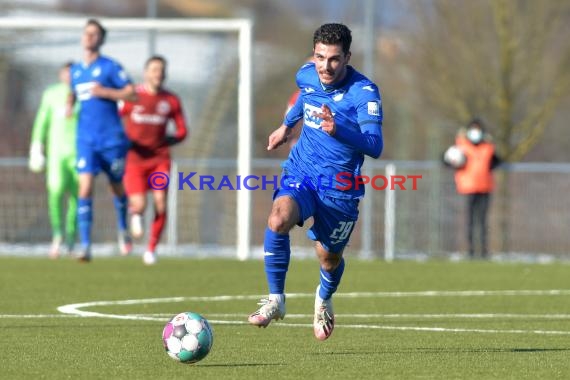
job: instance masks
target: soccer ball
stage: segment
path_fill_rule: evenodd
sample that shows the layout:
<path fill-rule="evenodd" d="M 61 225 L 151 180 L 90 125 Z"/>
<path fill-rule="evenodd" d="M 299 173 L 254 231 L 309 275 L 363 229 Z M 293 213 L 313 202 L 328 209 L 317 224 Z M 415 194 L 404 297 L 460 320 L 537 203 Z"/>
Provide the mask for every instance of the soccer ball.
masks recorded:
<path fill-rule="evenodd" d="M 168 355 L 175 360 L 188 364 L 196 363 L 206 357 L 210 351 L 213 343 L 213 332 L 207 320 L 199 314 L 191 312 L 184 312 L 173 316 L 163 329 L 162 338 L 164 347 Z"/>
<path fill-rule="evenodd" d="M 457 146 L 453 145 L 446 150 L 444 154 L 444 160 L 447 164 L 456 169 L 459 169 L 465 166 L 467 158 L 462 150 Z"/>

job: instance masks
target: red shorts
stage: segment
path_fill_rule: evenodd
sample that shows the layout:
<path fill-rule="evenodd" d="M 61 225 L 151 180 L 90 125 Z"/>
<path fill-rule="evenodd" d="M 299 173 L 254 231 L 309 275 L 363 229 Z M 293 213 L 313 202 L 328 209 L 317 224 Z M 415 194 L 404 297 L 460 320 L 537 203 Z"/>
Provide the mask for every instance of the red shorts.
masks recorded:
<path fill-rule="evenodd" d="M 159 172 L 170 176 L 171 159 L 166 160 L 141 162 L 132 163 L 128 159 L 125 168 L 125 173 L 123 178 L 123 182 L 127 195 L 145 193 L 149 190 L 168 190 L 151 186 L 152 179 L 155 174 Z M 162 174 L 156 174 L 160 179 L 159 183 L 164 183 L 164 179 Z"/>

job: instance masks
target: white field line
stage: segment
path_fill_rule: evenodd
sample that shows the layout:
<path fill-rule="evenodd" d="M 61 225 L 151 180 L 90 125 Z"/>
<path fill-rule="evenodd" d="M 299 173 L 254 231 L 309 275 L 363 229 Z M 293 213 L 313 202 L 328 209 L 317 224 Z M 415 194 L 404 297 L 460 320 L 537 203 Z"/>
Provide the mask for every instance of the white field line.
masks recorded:
<path fill-rule="evenodd" d="M 499 334 L 503 333 L 514 334 L 530 334 L 553 335 L 570 335 L 570 331 L 528 330 L 523 330 L 513 329 L 509 330 L 487 329 L 450 328 L 436 327 L 399 326 L 370 325 L 366 324 L 361 325 L 357 324 L 339 324 L 334 327 L 341 328 L 364 329 L 410 331 L 435 332 L 463 332 L 482 333 Z M 312 327 L 312 324 L 291 324 L 278 322 L 273 324 L 275 326 L 292 327 Z"/>
<path fill-rule="evenodd" d="M 414 331 L 425 332 L 442 332 L 465 333 L 509 334 L 528 334 L 551 335 L 570 335 L 570 331 L 544 330 L 533 330 L 511 329 L 507 330 L 489 329 L 448 328 L 440 327 L 395 326 L 362 324 L 337 324 L 337 328 L 367 329 L 372 330 Z M 118 315 L 93 313 L 94 315 L 82 315 L 85 317 L 91 316 L 129 320 L 139 320 L 165 322 L 169 317 L 153 317 L 142 315 Z M 80 315 L 44 314 L 39 315 L 0 315 L 0 318 L 42 318 L 73 317 L 77 318 L 81 317 Z M 249 324 L 246 320 L 239 321 L 217 320 L 208 319 L 212 325 L 245 325 Z M 278 322 L 272 326 L 281 327 L 295 327 L 310 328 L 313 324 L 286 323 Z M 220 316 L 228 316 L 225 313 Z M 302 315 L 306 318 L 310 315 Z M 239 316 L 244 317 L 244 315 Z"/>
<path fill-rule="evenodd" d="M 365 314 L 335 314 L 337 318 L 366 319 L 412 319 L 416 318 L 421 319 L 526 319 L 540 319 L 549 320 L 570 319 L 570 314 L 523 314 L 501 313 L 482 313 L 469 314 L 467 313 L 459 314 Z M 29 314 L 25 315 L 19 314 L 0 314 L 0 319 L 26 319 L 59 318 L 79 318 L 83 315 L 75 314 Z M 148 318 L 164 320 L 165 321 L 174 315 L 171 313 L 152 313 L 148 314 L 123 314 L 122 316 L 128 317 L 134 319 Z M 248 315 L 241 313 L 208 313 L 207 318 L 244 318 Z M 314 314 L 287 314 L 287 319 L 297 319 L 312 318 Z"/>
<path fill-rule="evenodd" d="M 125 305 L 177 302 L 206 302 L 248 300 L 263 298 L 265 295 L 222 295 L 220 296 L 183 297 L 156 298 L 107 301 L 99 301 L 71 304 L 58 307 L 58 311 L 67 315 L 72 315 L 82 317 L 93 317 L 132 320 L 159 321 L 163 322 L 172 315 L 160 314 L 107 314 L 82 310 L 84 308 L 98 306 Z M 459 291 L 429 291 L 407 292 L 364 292 L 342 293 L 335 294 L 335 298 L 369 298 L 392 297 L 467 297 L 490 296 L 558 296 L 570 295 L 570 290 L 503 290 L 489 291 L 481 290 Z M 376 318 L 433 318 L 518 318 L 541 319 L 569 319 L 570 315 L 566 314 L 506 314 L 480 313 L 478 314 L 341 314 L 337 317 Z M 338 327 L 347 328 L 410 331 L 445 332 L 503 333 L 521 334 L 570 335 L 570 331 L 476 329 L 432 327 L 402 326 L 390 326 L 361 324 L 339 324 Z M 212 314 L 207 318 L 244 318 L 239 321 L 217 320 L 209 320 L 213 324 L 238 325 L 247 324 L 244 314 Z M 314 293 L 289 293 L 287 298 L 314 298 Z M 310 327 L 310 324 L 300 324 L 276 323 L 275 325 L 285 327 Z M 292 314 L 290 318 L 308 318 L 312 315 L 300 314 Z"/>
<path fill-rule="evenodd" d="M 570 289 L 555 289 L 553 290 L 509 290 L 487 291 L 483 290 L 461 291 L 429 291 L 407 292 L 366 292 L 336 293 L 334 298 L 378 298 L 401 297 L 438 297 L 442 296 L 446 297 L 499 296 L 547 296 L 570 295 Z M 206 302 L 225 301 L 248 300 L 255 300 L 267 297 L 267 295 L 223 295 L 219 296 L 201 296 L 179 297 L 154 298 L 108 301 L 98 301 L 65 305 L 57 308 L 61 313 L 68 313 L 63 310 L 71 310 L 78 308 L 98 306 L 143 304 L 177 302 Z M 314 297 L 314 293 L 287 293 L 287 298 L 310 298 Z"/>
<path fill-rule="evenodd" d="M 341 314 L 335 313 L 336 318 L 350 318 L 373 319 L 406 319 L 410 318 L 433 319 L 540 319 L 552 320 L 563 319 L 570 319 L 570 314 L 524 314 L 502 313 L 481 313 L 467 314 L 469 313 L 455 314 L 451 313 L 447 314 L 346 314 Z M 248 316 L 242 313 L 207 313 L 208 318 L 243 318 Z M 167 318 L 172 316 L 172 314 L 164 313 L 156 313 L 154 314 L 127 314 L 131 316 L 143 316 L 162 317 Z M 313 318 L 313 314 L 288 314 L 285 317 L 293 319 Z"/>
<path fill-rule="evenodd" d="M 97 301 L 64 305 L 57 308 L 62 314 L 73 314 L 88 317 L 108 317 L 113 315 L 113 318 L 126 319 L 131 317 L 123 315 L 105 314 L 81 310 L 88 307 L 101 306 L 145 304 L 156 303 L 191 302 L 205 302 L 226 301 L 247 300 L 263 298 L 263 295 L 222 295 L 220 296 L 178 297 L 155 298 L 105 301 Z M 421 297 L 452 296 L 464 297 L 477 296 L 497 296 L 501 295 L 512 296 L 545 296 L 570 295 L 570 290 L 565 290 L 556 289 L 552 290 L 510 290 L 488 291 L 483 290 L 461 291 L 432 291 L 410 292 L 365 292 L 339 293 L 335 294 L 335 298 L 363 298 L 386 297 L 407 297 L 414 296 Z M 314 297 L 313 293 L 291 293 L 286 295 L 290 298 L 305 298 Z M 135 318 L 146 319 L 152 320 L 152 317 L 142 316 Z"/>
<path fill-rule="evenodd" d="M 30 314 L 26 315 L 10 314 L 0 314 L 0 319 L 31 319 L 54 318 L 75 318 L 79 317 L 78 315 L 64 314 Z"/>

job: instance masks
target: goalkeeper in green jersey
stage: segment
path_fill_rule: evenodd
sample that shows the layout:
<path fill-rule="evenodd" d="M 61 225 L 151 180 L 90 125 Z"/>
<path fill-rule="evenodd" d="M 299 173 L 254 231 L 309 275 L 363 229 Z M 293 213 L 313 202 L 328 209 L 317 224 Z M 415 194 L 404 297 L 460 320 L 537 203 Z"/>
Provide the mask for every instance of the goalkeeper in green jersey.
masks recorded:
<path fill-rule="evenodd" d="M 71 61 L 61 67 L 59 73 L 59 83 L 51 85 L 44 91 L 39 109 L 34 123 L 31 140 L 29 163 L 29 169 L 34 172 L 40 172 L 46 169 L 46 179 L 49 213 L 53 239 L 49 254 L 50 258 L 57 258 L 64 243 L 71 254 L 76 234 L 77 197 L 78 191 L 78 176 L 75 168 L 76 152 L 76 111 L 72 116 L 66 115 L 66 105 L 71 91 L 70 84 L 70 73 Z M 65 240 L 62 226 L 63 206 L 63 200 L 66 193 L 68 197 L 65 233 Z"/>

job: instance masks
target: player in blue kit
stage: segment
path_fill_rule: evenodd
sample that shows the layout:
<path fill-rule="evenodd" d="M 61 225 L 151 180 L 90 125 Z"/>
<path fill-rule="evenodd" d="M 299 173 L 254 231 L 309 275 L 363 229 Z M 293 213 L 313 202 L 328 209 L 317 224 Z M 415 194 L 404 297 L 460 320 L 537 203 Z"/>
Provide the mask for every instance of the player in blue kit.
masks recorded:
<path fill-rule="evenodd" d="M 129 254 L 132 249 L 132 243 L 127 231 L 127 198 L 122 183 L 125 157 L 129 146 L 120 118 L 117 107 L 117 101 L 136 99 L 134 86 L 120 64 L 110 58 L 100 54 L 100 49 L 105 40 L 106 31 L 97 20 L 89 19 L 85 25 L 82 36 L 83 61 L 71 67 L 71 83 L 73 94 L 69 103 L 69 110 L 75 101 L 79 101 L 81 105 L 78 117 L 77 134 L 77 170 L 79 175 L 78 224 L 81 244 L 80 261 L 91 261 L 91 234 L 93 215 L 93 191 L 94 177 L 102 170 L 107 174 L 114 197 L 114 205 L 116 210 L 119 234 L 119 247 L 122 255 Z"/>
<path fill-rule="evenodd" d="M 288 179 L 286 184 L 276 191 L 264 238 L 264 261 L 266 276 L 269 287 L 269 298 L 261 300 L 261 307 L 247 318 L 251 324 L 265 328 L 273 320 L 282 319 L 285 315 L 285 280 L 290 258 L 289 231 L 296 225 L 302 226 L 309 217 L 314 217 L 314 223 L 307 233 L 308 237 L 315 241 L 316 254 L 320 263 L 320 282 L 316 291 L 314 315 L 314 333 L 317 339 L 325 340 L 332 334 L 335 320 L 331 298 L 340 283 L 345 264 L 342 255 L 358 217 L 358 204 L 364 193 L 364 187 L 355 179 L 360 173 L 365 154 L 378 159 L 383 149 L 382 130 L 382 111 L 380 94 L 376 85 L 348 64 L 350 59 L 351 31 L 343 24 L 324 24 L 315 31 L 313 39 L 313 62 L 301 66 L 296 79 L 301 93 L 295 104 L 285 117 L 283 124 L 269 136 L 268 150 L 273 150 L 286 142 L 293 126 L 302 118 L 304 123 L 301 135 L 283 165 L 283 177 Z"/>

